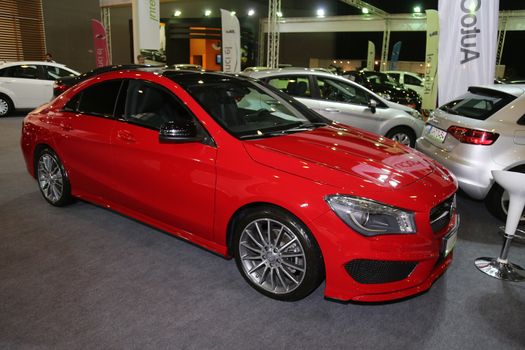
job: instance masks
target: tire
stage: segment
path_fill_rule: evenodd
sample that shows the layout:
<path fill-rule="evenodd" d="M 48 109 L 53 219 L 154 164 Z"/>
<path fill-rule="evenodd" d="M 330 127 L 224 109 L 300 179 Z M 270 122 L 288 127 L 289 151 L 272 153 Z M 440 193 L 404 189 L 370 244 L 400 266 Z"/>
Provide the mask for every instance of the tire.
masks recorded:
<path fill-rule="evenodd" d="M 509 200 L 509 196 L 507 192 L 498 184 L 494 183 L 491 189 L 487 195 L 484 201 L 487 209 L 493 215 L 497 218 L 505 222 L 507 217 L 508 206 Z M 525 173 L 525 166 L 521 166 L 510 170 L 516 172 Z M 525 224 L 525 210 L 520 220 L 520 224 Z"/>
<path fill-rule="evenodd" d="M 60 160 L 54 151 L 48 148 L 45 148 L 39 153 L 35 163 L 36 169 L 36 176 L 38 183 L 39 189 L 46 201 L 52 205 L 59 207 L 72 203 L 71 189 L 69 180 L 66 172 Z"/>
<path fill-rule="evenodd" d="M 5 96 L 7 95 L 0 94 L 0 117 L 4 117 L 10 115 L 13 110 L 14 109 L 13 104 L 9 97 Z"/>
<path fill-rule="evenodd" d="M 386 135 L 386 137 L 398 142 L 402 144 L 413 148 L 415 145 L 416 140 L 416 136 L 412 129 L 409 128 L 409 127 L 399 126 L 391 129 Z"/>
<path fill-rule="evenodd" d="M 238 269 L 246 281 L 257 291 L 271 298 L 286 301 L 295 301 L 304 298 L 317 288 L 324 278 L 324 266 L 322 256 L 317 243 L 308 229 L 299 219 L 282 209 L 268 206 L 252 209 L 239 219 L 234 229 L 233 251 Z"/>

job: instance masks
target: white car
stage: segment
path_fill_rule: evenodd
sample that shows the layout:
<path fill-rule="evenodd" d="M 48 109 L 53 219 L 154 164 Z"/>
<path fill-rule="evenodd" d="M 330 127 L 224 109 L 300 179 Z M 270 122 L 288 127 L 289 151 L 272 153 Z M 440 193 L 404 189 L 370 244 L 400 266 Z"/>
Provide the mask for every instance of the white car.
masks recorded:
<path fill-rule="evenodd" d="M 427 122 L 423 136 L 417 140 L 415 148 L 440 162 L 456 175 L 461 189 L 467 194 L 475 199 L 484 200 L 490 212 L 500 219 L 505 220 L 508 207 L 508 194 L 493 180 L 491 170 L 508 170 L 525 173 L 525 85 L 512 85 L 497 84 L 489 86 L 470 87 L 467 93 L 459 97 L 435 110 Z M 524 215 L 521 222 L 525 221 Z"/>
<path fill-rule="evenodd" d="M 398 82 L 406 87 L 415 91 L 422 97 L 424 90 L 424 80 L 420 76 L 415 73 L 403 71 L 387 71 L 383 72 L 386 73 L 393 78 Z"/>
<path fill-rule="evenodd" d="M 81 74 L 69 68 L 62 64 L 52 62 L 36 61 L 19 61 L 0 64 L 0 118 L 7 115 L 16 109 L 31 109 L 50 101 L 53 97 L 53 84 L 56 79 L 67 76 L 75 76 Z"/>
<path fill-rule="evenodd" d="M 425 123 L 420 113 L 412 108 L 388 101 L 362 86 L 348 79 L 328 73 L 306 68 L 287 68 L 281 69 L 242 73 L 251 77 L 260 79 L 293 97 L 308 107 L 329 119 L 385 136 L 405 145 L 414 147 L 416 139 L 421 135 Z"/>

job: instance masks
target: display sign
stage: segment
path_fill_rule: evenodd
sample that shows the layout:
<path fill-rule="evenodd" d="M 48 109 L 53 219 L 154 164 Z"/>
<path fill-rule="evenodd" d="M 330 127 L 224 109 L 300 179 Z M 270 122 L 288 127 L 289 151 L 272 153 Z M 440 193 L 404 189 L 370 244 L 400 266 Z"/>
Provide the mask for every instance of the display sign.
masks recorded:
<path fill-rule="evenodd" d="M 240 32 L 240 27 L 239 22 L 235 14 L 227 10 L 221 9 L 222 37 L 222 68 L 224 72 L 231 73 L 236 73 L 241 71 L 241 55 Z"/>
<path fill-rule="evenodd" d="M 499 5 L 499 0 L 484 1 L 478 0 L 440 0 L 438 6 L 440 27 L 439 44 L 439 64 L 438 68 L 439 86 L 439 92 L 438 97 L 440 105 L 448 102 L 466 92 L 468 87 L 472 85 L 479 85 L 490 84 L 494 82 L 495 74 Z"/>
<path fill-rule="evenodd" d="M 106 66 L 110 64 L 109 57 L 109 53 L 107 40 L 106 33 L 105 29 L 102 23 L 98 20 L 92 19 L 91 22 L 93 36 L 95 57 L 96 59 L 96 67 Z"/>
<path fill-rule="evenodd" d="M 160 50 L 159 21 L 159 0 L 135 0 L 137 8 L 138 30 L 136 34 L 138 35 L 138 45 L 140 50 Z"/>
<path fill-rule="evenodd" d="M 397 63 L 399 59 L 400 52 L 402 44 L 402 42 L 401 41 L 397 41 L 393 46 L 391 57 L 391 59 L 389 63 L 389 70 L 396 70 L 397 68 Z"/>
<path fill-rule="evenodd" d="M 368 42 L 368 46 L 367 65 L 367 69 L 372 71 L 374 70 L 375 52 L 375 46 L 373 42 L 369 41 Z"/>
<path fill-rule="evenodd" d="M 427 23 L 426 42 L 425 67 L 423 87 L 424 86 L 422 97 L 422 109 L 428 110 L 432 110 L 436 108 L 437 102 L 438 81 L 437 77 L 438 57 L 439 31 L 439 18 L 437 10 L 426 10 Z"/>

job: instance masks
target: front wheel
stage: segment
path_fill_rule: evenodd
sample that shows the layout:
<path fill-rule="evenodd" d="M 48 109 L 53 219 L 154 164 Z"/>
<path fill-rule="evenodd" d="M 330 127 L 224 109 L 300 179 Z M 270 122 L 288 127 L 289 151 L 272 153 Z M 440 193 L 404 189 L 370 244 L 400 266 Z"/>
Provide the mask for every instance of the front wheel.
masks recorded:
<path fill-rule="evenodd" d="M 415 146 L 416 139 L 416 135 L 415 134 L 410 128 L 402 126 L 398 127 L 395 127 L 389 131 L 386 135 L 386 137 L 398 142 L 406 146 L 413 147 Z"/>
<path fill-rule="evenodd" d="M 44 198 L 51 204 L 55 206 L 63 206 L 69 204 L 72 200 L 70 184 L 65 170 L 60 160 L 54 151 L 48 148 L 46 148 L 39 153 L 36 165 L 36 172 L 39 188 Z"/>
<path fill-rule="evenodd" d="M 13 110 L 13 105 L 10 99 L 6 96 L 2 94 L 0 94 L 0 117 L 3 117 L 9 115 Z"/>
<path fill-rule="evenodd" d="M 507 191 L 502 188 L 498 183 L 494 183 L 491 189 L 485 199 L 485 204 L 489 212 L 496 217 L 502 221 L 506 221 L 508 211 L 509 203 L 509 195 Z M 517 171 L 515 172 L 525 173 L 525 167 L 519 167 L 510 171 Z M 525 210 L 522 214 L 520 221 L 520 225 L 525 223 Z"/>
<path fill-rule="evenodd" d="M 302 299 L 318 287 L 324 277 L 324 266 L 319 247 L 307 227 L 298 219 L 284 210 L 272 207 L 265 207 L 250 211 L 240 219 L 235 228 L 233 247 L 237 267 L 247 282 L 255 289 L 265 295 L 278 300 L 291 301 Z"/>

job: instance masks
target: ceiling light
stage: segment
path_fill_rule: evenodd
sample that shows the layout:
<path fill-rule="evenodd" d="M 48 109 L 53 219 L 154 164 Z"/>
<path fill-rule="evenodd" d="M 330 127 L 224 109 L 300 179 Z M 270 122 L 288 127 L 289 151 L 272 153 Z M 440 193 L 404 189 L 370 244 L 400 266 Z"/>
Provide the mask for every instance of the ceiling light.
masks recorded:
<path fill-rule="evenodd" d="M 365 14 L 369 14 L 369 9 L 365 7 L 362 8 L 362 13 Z"/>
<path fill-rule="evenodd" d="M 176 17 L 177 17 L 181 16 L 182 12 L 181 11 L 177 9 L 178 10 L 175 10 L 173 15 Z"/>
<path fill-rule="evenodd" d="M 253 9 L 249 9 L 248 12 L 248 16 L 253 16 L 255 14 L 255 10 Z"/>
<path fill-rule="evenodd" d="M 208 9 L 204 11 L 204 16 L 209 17 L 211 15 L 212 11 Z"/>
<path fill-rule="evenodd" d="M 279 17 L 283 17 L 283 13 L 280 11 L 279 11 L 276 13 L 277 17 L 281 18 Z"/>
<path fill-rule="evenodd" d="M 413 8 L 413 12 L 416 13 L 421 13 L 421 8 L 420 6 L 416 6 Z"/>
<path fill-rule="evenodd" d="M 237 15 L 236 14 L 236 11 L 232 11 L 229 13 L 233 16 Z"/>
<path fill-rule="evenodd" d="M 317 17 L 324 17 L 325 15 L 325 10 L 322 8 L 318 8 L 320 9 L 317 9 L 316 13 Z"/>

